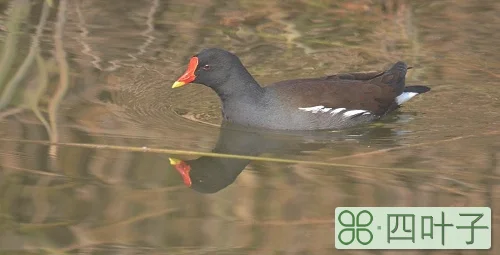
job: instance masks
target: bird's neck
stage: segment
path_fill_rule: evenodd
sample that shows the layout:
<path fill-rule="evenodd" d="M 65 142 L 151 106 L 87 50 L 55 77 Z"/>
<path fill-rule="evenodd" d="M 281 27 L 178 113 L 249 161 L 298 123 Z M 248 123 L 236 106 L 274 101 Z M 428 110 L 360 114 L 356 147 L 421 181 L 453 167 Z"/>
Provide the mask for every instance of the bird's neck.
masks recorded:
<path fill-rule="evenodd" d="M 262 97 L 264 90 L 246 69 L 242 66 L 240 66 L 244 68 L 234 68 L 227 80 L 222 84 L 216 87 L 215 91 L 218 95 L 223 103 L 234 100 L 248 100 L 252 101 L 254 100 L 258 101 Z"/>

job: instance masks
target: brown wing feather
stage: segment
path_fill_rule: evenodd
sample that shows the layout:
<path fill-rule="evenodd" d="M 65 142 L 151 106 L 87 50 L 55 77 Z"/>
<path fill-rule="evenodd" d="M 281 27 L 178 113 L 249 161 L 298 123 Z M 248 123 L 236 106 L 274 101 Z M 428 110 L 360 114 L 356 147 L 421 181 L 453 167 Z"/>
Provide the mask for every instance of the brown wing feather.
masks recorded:
<path fill-rule="evenodd" d="M 371 72 L 362 72 L 344 73 L 332 75 L 325 77 L 328 79 L 335 79 L 354 80 L 360 80 L 365 81 L 374 79 L 384 74 L 386 72 L 382 71 L 375 71 Z"/>
<path fill-rule="evenodd" d="M 314 78 L 307 78 L 287 80 L 281 81 L 271 84 L 272 85 L 278 85 L 283 86 L 296 84 L 301 83 L 318 82 L 322 81 L 341 80 L 353 80 L 366 81 L 374 79 L 384 74 L 386 72 L 374 71 L 372 72 L 364 72 L 344 73 L 336 74 L 322 77 Z"/>
<path fill-rule="evenodd" d="M 290 80 L 280 82 L 272 84 L 269 88 L 276 91 L 284 102 L 294 107 L 309 107 L 321 105 L 330 108 L 339 108 L 366 110 L 378 115 L 384 115 L 394 104 L 394 99 L 404 90 L 404 78 L 407 68 L 404 63 L 398 61 L 391 69 L 381 72 L 366 72 L 344 73 L 317 78 Z"/>
<path fill-rule="evenodd" d="M 290 84 L 286 86 L 273 86 L 280 96 L 282 101 L 294 107 L 309 107 L 321 105 L 330 108 L 345 108 L 349 110 L 357 109 L 362 110 L 366 110 L 378 115 L 383 114 L 392 103 L 397 95 L 391 87 L 367 82 L 362 82 L 354 80 L 339 80 L 337 81 L 325 81 L 319 82 L 317 81 L 298 84 Z"/>

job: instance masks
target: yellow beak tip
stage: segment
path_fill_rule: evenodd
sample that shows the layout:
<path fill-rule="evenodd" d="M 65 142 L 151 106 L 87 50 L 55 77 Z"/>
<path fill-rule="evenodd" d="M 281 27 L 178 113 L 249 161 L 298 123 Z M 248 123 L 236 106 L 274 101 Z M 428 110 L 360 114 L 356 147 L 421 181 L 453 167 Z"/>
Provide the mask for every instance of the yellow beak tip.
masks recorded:
<path fill-rule="evenodd" d="M 181 160 L 174 158 L 169 158 L 170 164 L 172 165 L 176 165 L 182 162 Z"/>
<path fill-rule="evenodd" d="M 172 86 L 172 88 L 175 88 L 183 86 L 187 83 L 184 82 L 176 81 Z"/>

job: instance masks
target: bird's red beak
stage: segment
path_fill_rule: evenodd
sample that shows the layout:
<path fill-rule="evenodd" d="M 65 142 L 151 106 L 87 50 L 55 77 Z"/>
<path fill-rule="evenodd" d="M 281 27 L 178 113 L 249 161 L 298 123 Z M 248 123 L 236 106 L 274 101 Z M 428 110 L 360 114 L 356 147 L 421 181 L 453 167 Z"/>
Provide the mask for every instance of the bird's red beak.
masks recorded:
<path fill-rule="evenodd" d="M 191 187 L 192 183 L 191 179 L 189 175 L 191 168 L 187 163 L 181 160 L 173 158 L 169 158 L 170 164 L 174 166 L 181 176 L 186 186 Z"/>
<path fill-rule="evenodd" d="M 183 86 L 190 83 L 196 79 L 195 72 L 197 68 L 198 64 L 198 58 L 196 57 L 192 57 L 189 62 L 188 67 L 184 74 L 180 77 L 178 79 L 172 86 L 172 88 L 175 88 Z"/>

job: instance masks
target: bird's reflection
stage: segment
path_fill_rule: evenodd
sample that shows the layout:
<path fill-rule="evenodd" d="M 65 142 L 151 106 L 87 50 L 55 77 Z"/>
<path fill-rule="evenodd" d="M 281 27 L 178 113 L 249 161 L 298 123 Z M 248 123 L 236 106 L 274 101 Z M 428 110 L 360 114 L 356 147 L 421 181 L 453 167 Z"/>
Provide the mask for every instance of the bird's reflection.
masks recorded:
<path fill-rule="evenodd" d="M 207 193 L 214 193 L 230 185 L 252 160 L 247 159 L 231 158 L 222 158 L 205 156 L 197 159 L 184 161 L 174 158 L 169 158 L 170 162 L 181 175 L 185 184 L 198 192 Z M 279 147 L 281 143 L 279 140 L 272 139 L 267 135 L 258 131 L 252 131 L 238 126 L 230 125 L 224 125 L 221 129 L 218 141 L 212 152 L 216 153 L 246 156 L 257 156 L 275 147 Z"/>
<path fill-rule="evenodd" d="M 347 130 L 335 133 L 327 132 L 306 132 L 299 135 L 300 139 L 295 139 L 267 131 L 251 129 L 226 123 L 222 126 L 216 146 L 212 151 L 213 153 L 237 155 L 242 156 L 258 156 L 264 153 L 295 155 L 303 151 L 310 151 L 317 150 L 333 142 L 349 139 L 350 140 L 355 140 L 362 144 L 371 144 L 375 139 L 379 145 L 382 143 L 396 144 L 398 132 L 383 126 L 376 126 Z M 215 193 L 225 188 L 235 181 L 238 176 L 247 166 L 251 161 L 251 159 L 204 156 L 197 159 L 191 160 L 183 160 L 176 158 L 169 158 L 171 164 L 181 176 L 186 186 L 202 193 Z"/>

